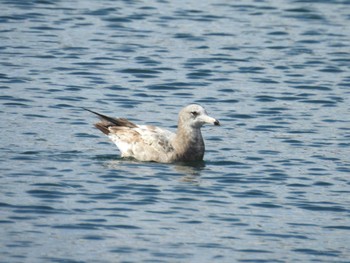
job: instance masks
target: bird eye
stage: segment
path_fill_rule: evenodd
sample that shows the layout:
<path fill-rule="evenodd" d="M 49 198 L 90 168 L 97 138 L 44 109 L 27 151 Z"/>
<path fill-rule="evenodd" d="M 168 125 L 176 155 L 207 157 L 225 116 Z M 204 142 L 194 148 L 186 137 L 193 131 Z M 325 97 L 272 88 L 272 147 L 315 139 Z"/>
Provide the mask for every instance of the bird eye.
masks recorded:
<path fill-rule="evenodd" d="M 192 110 L 191 115 L 195 117 L 198 115 L 198 112 L 194 111 L 193 112 Z"/>

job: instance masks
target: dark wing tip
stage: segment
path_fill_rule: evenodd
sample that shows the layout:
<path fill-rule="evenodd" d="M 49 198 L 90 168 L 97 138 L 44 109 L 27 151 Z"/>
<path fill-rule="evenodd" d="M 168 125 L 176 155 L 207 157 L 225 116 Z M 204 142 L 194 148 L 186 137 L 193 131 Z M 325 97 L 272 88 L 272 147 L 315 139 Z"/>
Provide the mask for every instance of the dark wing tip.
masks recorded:
<path fill-rule="evenodd" d="M 108 120 L 109 118 L 110 120 L 110 117 L 103 115 L 97 112 L 91 110 L 84 107 L 81 108 L 92 113 L 98 116 L 99 118 Z"/>
<path fill-rule="evenodd" d="M 93 125 L 102 132 L 107 135 L 109 135 L 110 132 L 108 128 L 111 126 L 108 123 L 100 122 Z"/>
<path fill-rule="evenodd" d="M 96 115 L 103 121 L 106 121 L 110 123 L 108 124 L 112 124 L 116 126 L 123 126 L 131 128 L 136 128 L 137 126 L 137 125 L 124 118 L 115 118 L 104 115 L 86 108 L 82 107 L 83 109 L 92 113 Z M 108 126 L 113 126 L 111 125 L 110 125 Z"/>

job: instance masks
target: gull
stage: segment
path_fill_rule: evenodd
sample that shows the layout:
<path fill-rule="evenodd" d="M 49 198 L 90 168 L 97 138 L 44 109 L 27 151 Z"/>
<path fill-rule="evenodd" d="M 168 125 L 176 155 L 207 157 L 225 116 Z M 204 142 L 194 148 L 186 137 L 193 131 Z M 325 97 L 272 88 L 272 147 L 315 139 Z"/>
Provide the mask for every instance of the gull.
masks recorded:
<path fill-rule="evenodd" d="M 109 117 L 91 110 L 84 108 L 86 110 L 97 115 L 101 121 L 94 124 L 99 130 L 109 137 L 110 140 L 115 143 L 121 153 L 121 157 L 126 157 L 133 158 L 140 161 L 149 161 L 162 163 L 189 162 L 199 161 L 203 160 L 205 149 L 204 141 L 201 132 L 201 127 L 205 124 L 211 124 L 219 127 L 220 122 L 216 119 L 209 116 L 204 108 L 197 104 L 190 104 L 179 111 L 177 129 L 176 134 L 170 131 L 162 128 L 151 125 L 138 125 L 124 118 L 117 118 Z"/>

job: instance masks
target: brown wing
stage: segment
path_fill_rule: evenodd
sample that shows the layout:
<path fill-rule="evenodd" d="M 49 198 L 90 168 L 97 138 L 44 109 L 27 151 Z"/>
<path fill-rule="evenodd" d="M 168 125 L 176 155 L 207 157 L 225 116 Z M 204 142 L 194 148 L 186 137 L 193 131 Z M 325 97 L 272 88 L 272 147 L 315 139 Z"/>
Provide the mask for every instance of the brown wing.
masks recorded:
<path fill-rule="evenodd" d="M 110 133 L 108 128 L 116 126 L 119 127 L 137 128 L 137 125 L 124 118 L 115 118 L 104 115 L 88 109 L 84 108 L 82 108 L 88 111 L 97 115 L 102 121 L 95 124 L 96 129 L 97 128 L 105 134 L 107 135 Z"/>

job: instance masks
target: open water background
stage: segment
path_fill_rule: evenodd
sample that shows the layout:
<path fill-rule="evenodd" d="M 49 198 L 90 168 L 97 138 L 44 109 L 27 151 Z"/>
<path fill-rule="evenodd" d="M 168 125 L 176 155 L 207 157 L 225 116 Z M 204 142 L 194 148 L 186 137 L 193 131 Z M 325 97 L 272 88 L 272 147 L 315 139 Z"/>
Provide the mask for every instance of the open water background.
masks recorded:
<path fill-rule="evenodd" d="M 350 262 L 350 0 L 227 1 L 223 0 L 136 1 L 40 0 L 17 1 L 0 0 L 0 165 L 0 262 L 256 262 Z M 126 117 L 138 123 L 148 123 L 175 129 L 178 110 L 191 102 L 203 104 L 211 116 L 219 119 L 223 126 L 203 128 L 207 149 L 204 162 L 192 165 L 145 163 L 121 159 L 115 146 L 92 125 L 96 118 L 78 107 L 87 107 L 113 116 Z"/>

